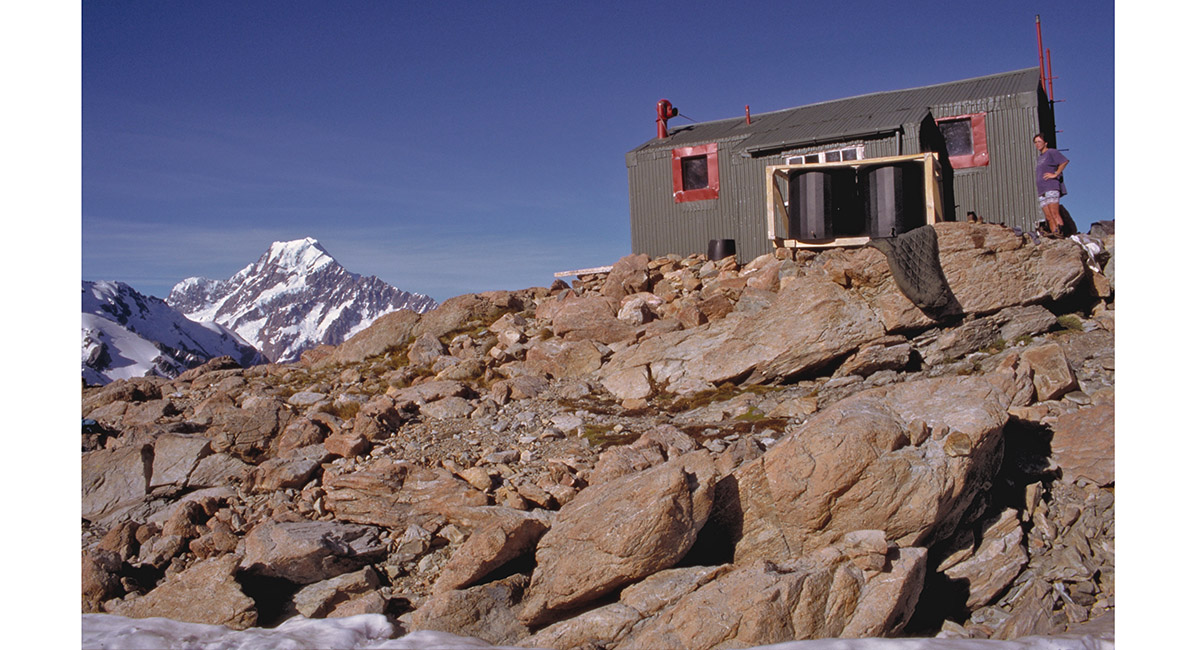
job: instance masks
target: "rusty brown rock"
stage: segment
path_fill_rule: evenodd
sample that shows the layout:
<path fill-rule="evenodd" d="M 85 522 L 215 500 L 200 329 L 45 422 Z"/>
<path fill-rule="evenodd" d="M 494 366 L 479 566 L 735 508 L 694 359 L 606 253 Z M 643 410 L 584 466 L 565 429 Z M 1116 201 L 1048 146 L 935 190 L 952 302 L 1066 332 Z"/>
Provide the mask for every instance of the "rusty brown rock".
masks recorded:
<path fill-rule="evenodd" d="M 614 302 L 618 302 L 626 295 L 649 291 L 650 285 L 649 255 L 643 254 L 631 254 L 618 260 L 607 275 L 600 289 L 600 294 Z"/>
<path fill-rule="evenodd" d="M 1016 510 L 1007 509 L 984 524 L 982 540 L 972 554 L 964 560 L 944 569 L 945 575 L 952 580 L 965 582 L 968 586 L 969 594 L 966 605 L 971 610 L 987 604 L 1009 586 L 1030 560 L 1023 544 L 1024 534 Z"/>
<path fill-rule="evenodd" d="M 180 573 L 169 577 L 161 584 L 144 596 L 127 601 L 121 601 L 109 612 L 133 618 L 162 617 L 186 622 L 226 626 L 239 630 L 249 628 L 258 621 L 254 601 L 243 593 L 234 575 L 237 564 L 236 556 L 229 555 L 199 562 Z"/>
<path fill-rule="evenodd" d="M 928 545 L 951 531 L 969 504 L 1000 467 L 1003 427 L 1008 418 L 1009 397 L 981 378 L 957 377 L 916 381 L 864 391 L 825 408 L 761 456 L 739 467 L 719 494 L 713 530 L 731 536 L 736 560 L 791 558 L 827 545 L 851 531 L 866 528 L 882 530 L 900 545 Z M 914 445 L 913 432 L 940 428 L 950 432 L 943 440 L 933 436 Z M 954 439 L 954 453 L 948 453 L 946 440 Z"/>
<path fill-rule="evenodd" d="M 877 637 L 896 633 L 908 621 L 923 583 L 925 550 L 921 549 L 890 549 L 883 563 L 884 571 L 862 571 L 842 548 L 832 546 L 807 556 L 777 564 L 760 560 L 741 565 L 697 589 L 647 623 L 615 647 L 622 650 L 638 648 L 677 649 L 757 646 L 796 640 L 837 637 L 845 635 Z"/>
<path fill-rule="evenodd" d="M 148 491 L 153 465 L 153 449 L 149 444 L 142 444 L 87 452 L 82 455 L 82 517 L 94 522 L 103 523 L 117 518 L 142 502 Z"/>
<path fill-rule="evenodd" d="M 295 449 L 321 443 L 331 434 L 331 429 L 326 422 L 315 418 L 304 417 L 291 421 L 280 434 L 277 443 L 277 453 L 282 454 Z"/>
<path fill-rule="evenodd" d="M 412 614 L 412 623 L 415 629 L 444 631 L 459 635 L 467 635 L 493 644 L 510 646 L 529 635 L 529 629 L 518 620 L 515 611 L 528 580 L 526 576 L 518 574 L 493 582 L 463 590 L 453 590 L 435 594 Z"/>
<path fill-rule="evenodd" d="M 149 485 L 150 489 L 171 485 L 182 487 L 187 484 L 188 478 L 203 457 L 211 454 L 210 441 L 203 436 L 186 434 L 174 434 L 168 433 L 155 438 L 152 475 Z"/>
<path fill-rule="evenodd" d="M 300 584 L 309 584 L 330 578 L 382 559 L 386 553 L 386 547 L 380 539 L 382 531 L 377 527 L 325 521 L 278 522 L 269 520 L 255 526 L 245 537 L 245 554 L 240 563 L 241 569 L 255 574 L 285 579 Z"/>
<path fill-rule="evenodd" d="M 382 354 L 390 348 L 399 347 L 407 341 L 421 319 L 421 315 L 407 309 L 388 313 L 375 320 L 365 329 L 341 344 L 330 354 L 316 363 L 316 368 L 360 362 L 370 357 Z"/>
<path fill-rule="evenodd" d="M 566 341 L 556 338 L 550 338 L 533 343 L 527 350 L 525 362 L 530 369 L 548 374 L 558 379 L 580 377 L 586 376 L 600 368 L 605 357 L 607 349 L 593 341 Z"/>
<path fill-rule="evenodd" d="M 464 544 L 457 549 L 443 568 L 433 587 L 433 593 L 437 594 L 470 586 L 504 564 L 524 554 L 532 551 L 541 537 L 549 528 L 549 523 L 544 517 L 513 510 L 497 510 L 495 516 L 471 535 Z"/>
<path fill-rule="evenodd" d="M 385 395 L 379 395 L 364 404 L 356 414 L 352 431 L 356 435 L 360 435 L 369 441 L 376 442 L 385 439 L 395 433 L 402 424 L 403 420 L 396 408 L 392 399 Z"/>
<path fill-rule="evenodd" d="M 286 426 L 290 418 L 289 412 L 282 403 L 272 401 L 260 400 L 251 408 L 222 409 L 213 414 L 212 422 L 206 432 L 210 439 L 213 451 L 220 453 L 227 453 L 242 460 L 253 463 L 258 461 L 268 450 L 276 434 Z"/>
<path fill-rule="evenodd" d="M 301 488 L 316 474 L 322 463 L 327 462 L 333 455 L 324 444 L 316 444 L 293 450 L 283 455 L 269 459 L 256 467 L 252 474 L 253 489 L 259 491 L 272 491 L 290 488 Z"/>
<path fill-rule="evenodd" d="M 423 524 L 442 518 L 457 523 L 473 525 L 478 519 L 472 509 L 487 505 L 488 497 L 443 469 L 432 469 L 389 459 L 380 459 L 361 470 L 340 474 L 326 473 L 324 483 L 326 491 L 325 506 L 341 520 L 382 526 L 391 529 L 405 529 L 411 523 Z"/>
<path fill-rule="evenodd" d="M 1078 388 L 1076 377 L 1063 349 L 1057 343 L 1049 343 L 1028 349 L 1022 353 L 1022 359 L 1028 363 L 1033 371 L 1033 379 L 1038 401 L 1054 400 Z"/>
<path fill-rule="evenodd" d="M 81 565 L 82 573 L 81 581 L 82 599 L 82 611 L 86 613 L 99 613 L 103 602 L 119 595 L 122 591 L 119 573 L 122 566 L 122 558 L 115 552 L 104 549 L 95 549 L 83 553 Z"/>
<path fill-rule="evenodd" d="M 1085 479 L 1101 486 L 1115 484 L 1115 408 L 1111 405 L 1096 405 L 1060 416 L 1053 426 L 1054 433 L 1051 443 L 1052 452 L 1063 472 L 1063 480 L 1069 482 Z"/>
<path fill-rule="evenodd" d="M 375 570 L 370 567 L 365 567 L 357 571 L 347 573 L 302 587 L 292 598 L 291 603 L 296 612 L 308 618 L 321 618 L 351 615 L 346 608 L 351 602 L 373 594 L 379 596 L 376 592 L 381 583 Z"/>
<path fill-rule="evenodd" d="M 560 304 L 551 322 L 553 333 L 566 340 L 593 340 L 607 344 L 632 339 L 637 331 L 635 327 L 616 318 L 616 309 L 610 300 L 602 296 L 586 296 L 567 299 Z"/>
<path fill-rule="evenodd" d="M 559 612 L 593 600 L 620 587 L 673 565 L 687 553 L 710 513 L 713 486 L 716 479 L 715 467 L 706 452 L 695 452 L 671 462 L 597 486 L 586 488 L 560 511 L 553 525 L 537 545 L 537 564 L 519 616 L 524 623 L 533 624 L 551 619 Z"/>
<path fill-rule="evenodd" d="M 616 353 L 599 372 L 603 379 L 639 366 L 648 367 L 653 384 L 671 390 L 699 382 L 713 385 L 740 378 L 756 382 L 791 376 L 820 367 L 868 342 L 884 336 L 883 326 L 865 302 L 818 275 L 788 284 L 772 304 L 751 317 L 742 312 L 734 312 L 705 326 L 661 335 L 638 343 Z"/>

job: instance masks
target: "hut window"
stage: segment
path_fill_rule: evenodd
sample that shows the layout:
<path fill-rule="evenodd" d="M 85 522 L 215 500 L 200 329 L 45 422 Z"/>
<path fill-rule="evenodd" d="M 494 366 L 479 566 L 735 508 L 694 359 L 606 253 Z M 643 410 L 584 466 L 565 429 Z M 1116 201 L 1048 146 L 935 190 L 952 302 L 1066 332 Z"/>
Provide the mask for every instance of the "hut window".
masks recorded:
<path fill-rule="evenodd" d="M 832 162 L 840 162 L 858 160 L 862 159 L 863 155 L 863 144 L 850 147 L 845 147 L 800 155 L 787 157 L 786 164 L 808 164 Z"/>
<path fill-rule="evenodd" d="M 679 148 L 672 150 L 673 197 L 676 203 L 692 201 L 716 199 L 719 194 L 719 177 L 717 143 Z"/>
<path fill-rule="evenodd" d="M 683 189 L 687 191 L 708 188 L 708 177 L 707 156 L 692 156 L 681 159 L 682 170 L 683 174 Z"/>
<path fill-rule="evenodd" d="M 945 141 L 950 163 L 953 169 L 958 169 L 987 166 L 990 161 L 987 146 L 985 112 L 944 118 L 936 121 Z"/>

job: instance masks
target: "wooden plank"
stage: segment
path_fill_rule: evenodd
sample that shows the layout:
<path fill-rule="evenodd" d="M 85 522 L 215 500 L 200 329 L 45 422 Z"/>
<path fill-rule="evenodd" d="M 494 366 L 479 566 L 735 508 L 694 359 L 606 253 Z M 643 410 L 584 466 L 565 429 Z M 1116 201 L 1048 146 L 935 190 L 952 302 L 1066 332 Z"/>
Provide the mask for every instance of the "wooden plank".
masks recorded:
<path fill-rule="evenodd" d="M 870 241 L 870 237 L 864 236 L 859 237 L 843 237 L 826 240 L 814 241 L 804 241 L 792 239 L 776 239 L 777 245 L 789 248 L 810 248 L 814 249 L 840 247 L 862 246 Z"/>
<path fill-rule="evenodd" d="M 597 267 L 582 269 L 567 271 L 563 271 L 554 273 L 554 277 L 560 277 L 577 276 L 598 274 L 611 272 L 613 265 L 609 265 L 607 266 Z"/>
<path fill-rule="evenodd" d="M 871 240 L 869 236 L 842 237 L 818 241 L 804 241 L 782 237 L 773 229 L 776 210 L 784 214 L 783 198 L 775 181 L 775 175 L 798 169 L 851 168 L 909 162 L 921 162 L 924 174 L 925 211 L 926 223 L 931 224 L 944 220 L 940 190 L 941 180 L 941 165 L 935 152 L 826 163 L 772 165 L 767 167 L 768 235 L 777 247 L 815 249 L 838 247 L 863 246 Z"/>

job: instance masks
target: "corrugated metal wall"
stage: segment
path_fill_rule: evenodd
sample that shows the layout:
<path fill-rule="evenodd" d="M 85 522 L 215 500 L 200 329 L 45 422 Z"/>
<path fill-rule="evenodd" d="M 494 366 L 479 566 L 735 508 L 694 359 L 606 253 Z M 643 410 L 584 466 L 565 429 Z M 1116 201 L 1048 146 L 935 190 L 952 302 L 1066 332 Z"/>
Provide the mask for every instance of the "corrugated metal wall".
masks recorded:
<path fill-rule="evenodd" d="M 752 201 L 755 189 L 763 185 L 762 176 L 755 183 L 738 173 L 735 148 L 742 138 L 717 141 L 718 166 L 720 178 L 720 191 L 717 199 L 675 203 L 673 197 L 671 149 L 667 149 L 627 154 L 630 193 L 632 252 L 660 256 L 672 253 L 686 255 L 692 253 L 706 253 L 710 239 L 735 239 L 741 260 L 743 248 L 752 238 L 752 229 L 742 224 L 739 214 L 747 201 Z M 765 225 L 761 226 L 758 238 L 765 240 Z"/>
<path fill-rule="evenodd" d="M 1031 230 L 1042 216 L 1036 202 L 1034 175 L 1037 155 L 1031 139 L 1038 129 L 1038 102 L 1033 92 L 930 107 L 935 118 L 985 112 L 989 159 L 988 166 L 953 170 L 952 182 L 957 218 L 964 221 L 968 211 L 973 211 L 983 220 Z"/>
<path fill-rule="evenodd" d="M 739 261 L 743 263 L 774 249 L 766 237 L 765 167 L 783 163 L 788 155 L 864 143 L 865 158 L 922 152 L 917 125 L 906 125 L 900 134 L 792 149 L 771 155 L 748 157 L 738 148 L 746 136 L 717 140 L 721 189 L 718 199 L 678 203 L 673 202 L 671 149 L 633 151 L 626 155 L 629 179 L 633 252 L 659 256 L 670 254 L 706 253 L 711 239 L 735 239 Z M 973 211 L 984 220 L 1031 230 L 1041 217 L 1034 192 L 1034 169 L 1037 157 L 1031 138 L 1039 129 L 1039 103 L 1037 93 L 1030 92 L 930 106 L 930 113 L 936 118 L 985 112 L 990 164 L 980 168 L 952 170 L 952 184 L 957 220 L 965 220 L 968 211 Z M 1050 105 L 1042 101 L 1040 108 L 1043 119 Z"/>

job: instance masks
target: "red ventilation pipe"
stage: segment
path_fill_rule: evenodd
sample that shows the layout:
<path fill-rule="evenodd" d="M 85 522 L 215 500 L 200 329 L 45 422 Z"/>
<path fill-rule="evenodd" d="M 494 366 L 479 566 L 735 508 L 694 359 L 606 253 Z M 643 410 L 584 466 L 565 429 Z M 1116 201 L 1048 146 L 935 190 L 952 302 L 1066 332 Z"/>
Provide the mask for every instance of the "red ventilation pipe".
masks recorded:
<path fill-rule="evenodd" d="M 667 139 L 667 120 L 678 115 L 678 110 L 672 106 L 671 102 L 665 99 L 660 99 L 657 104 L 657 139 Z"/>
<path fill-rule="evenodd" d="M 1047 83 L 1046 63 L 1045 63 L 1040 19 L 1040 15 L 1035 15 L 1035 19 L 1037 35 L 1039 59 L 1039 79 L 1045 91 Z"/>

